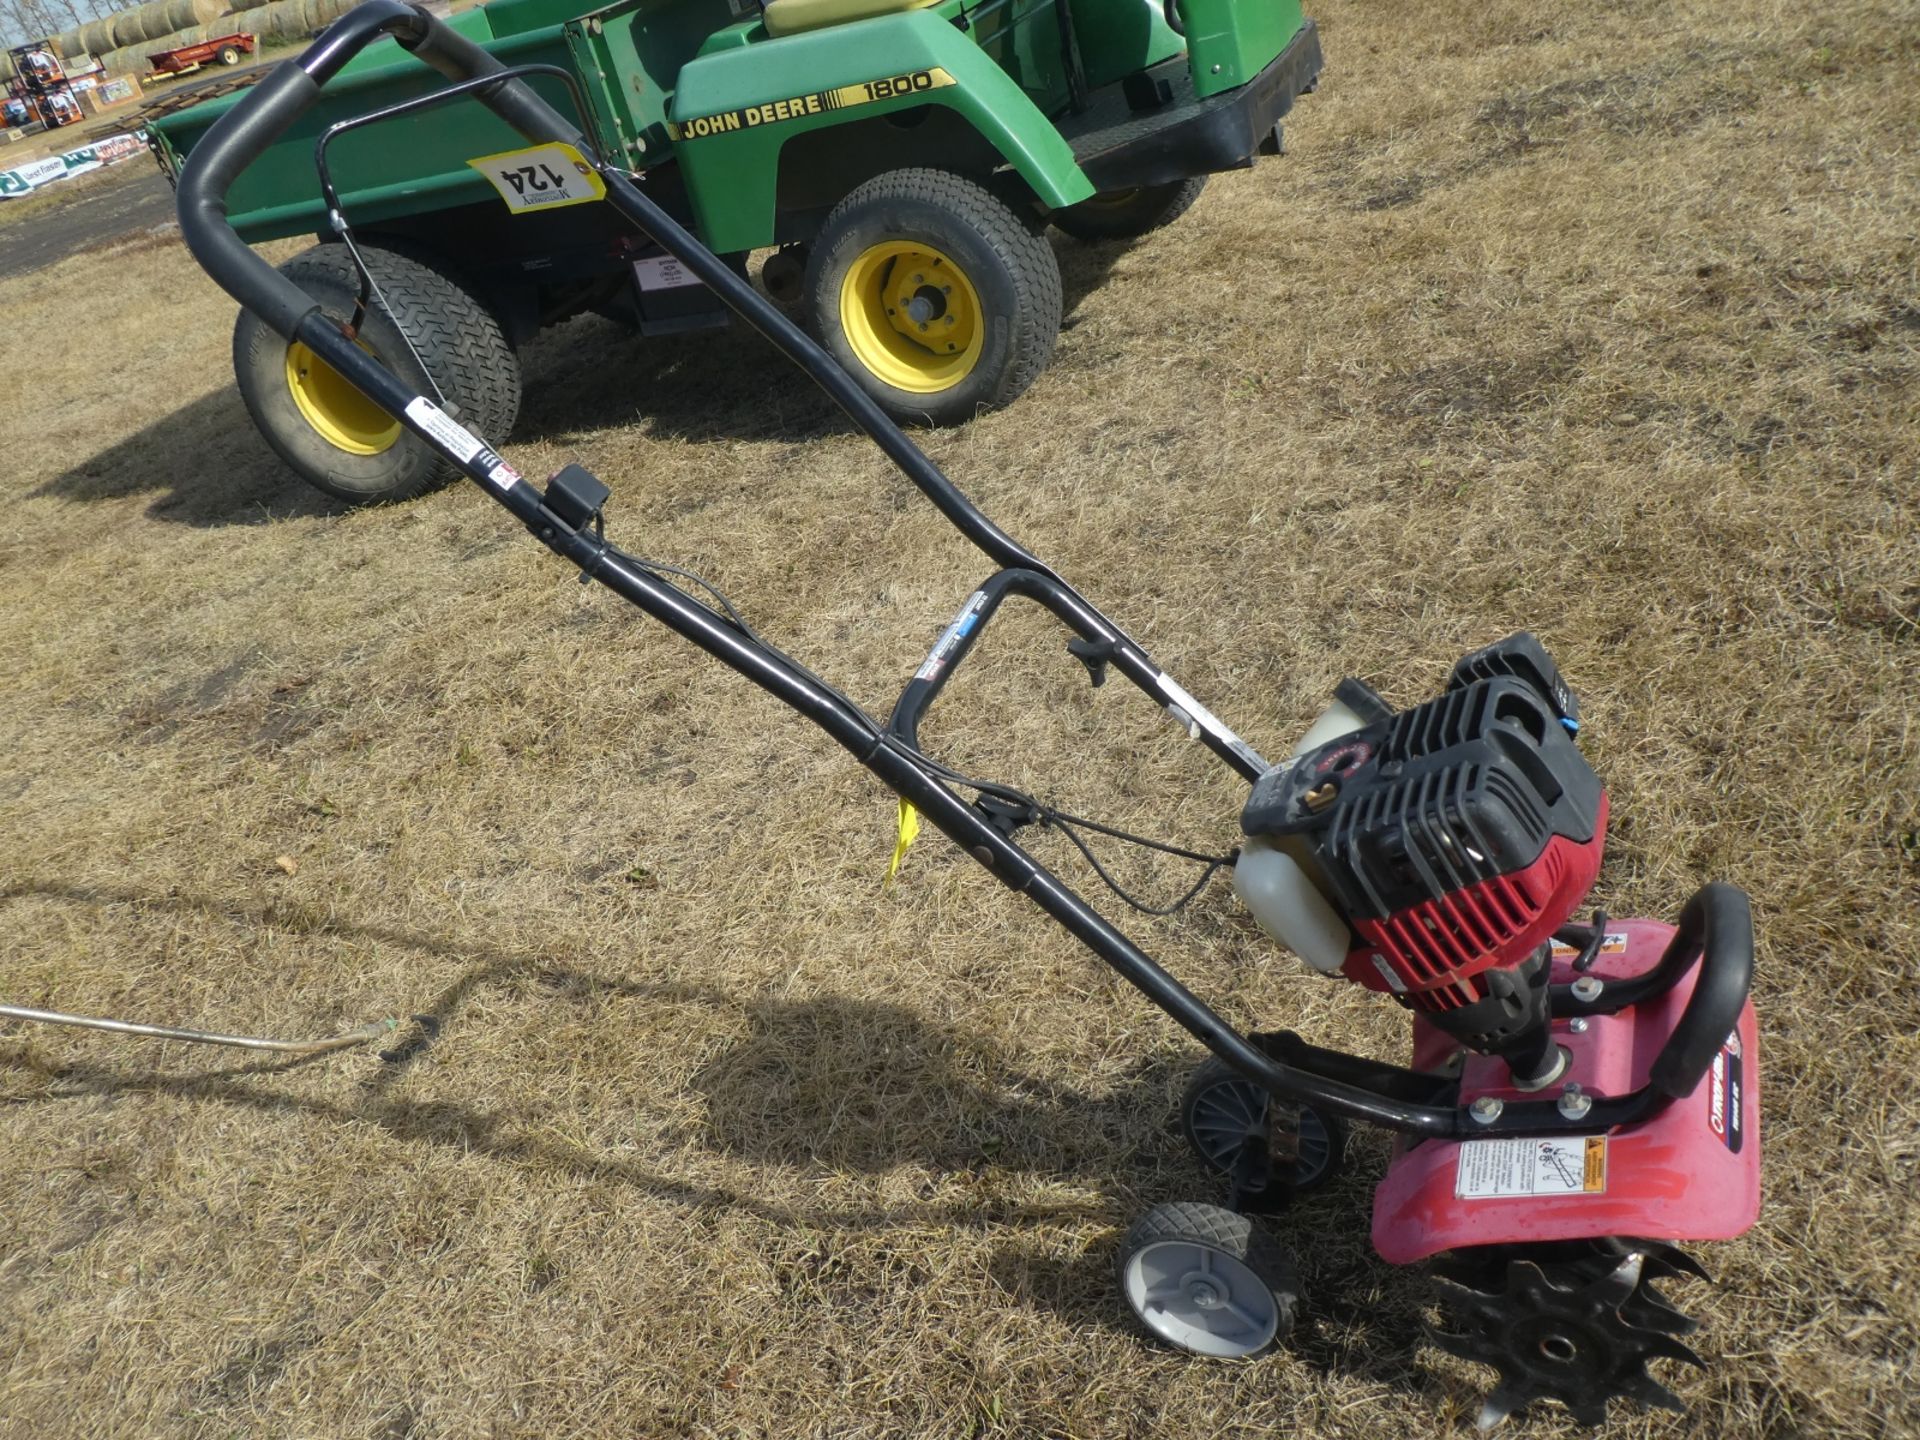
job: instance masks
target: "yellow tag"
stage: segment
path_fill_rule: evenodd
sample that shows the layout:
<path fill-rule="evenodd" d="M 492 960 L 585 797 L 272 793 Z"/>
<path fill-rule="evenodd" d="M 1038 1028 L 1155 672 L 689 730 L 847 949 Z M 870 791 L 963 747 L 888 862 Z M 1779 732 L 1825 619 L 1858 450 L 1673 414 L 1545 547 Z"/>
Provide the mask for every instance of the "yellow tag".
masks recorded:
<path fill-rule="evenodd" d="M 907 850 L 920 832 L 920 819 L 916 808 L 903 798 L 898 801 L 898 836 L 896 846 L 886 877 L 888 884 L 895 879 Z"/>
<path fill-rule="evenodd" d="M 604 181 L 576 148 L 556 142 L 529 148 L 471 159 L 467 163 L 486 177 L 514 213 L 521 214 L 602 200 L 606 193 Z"/>

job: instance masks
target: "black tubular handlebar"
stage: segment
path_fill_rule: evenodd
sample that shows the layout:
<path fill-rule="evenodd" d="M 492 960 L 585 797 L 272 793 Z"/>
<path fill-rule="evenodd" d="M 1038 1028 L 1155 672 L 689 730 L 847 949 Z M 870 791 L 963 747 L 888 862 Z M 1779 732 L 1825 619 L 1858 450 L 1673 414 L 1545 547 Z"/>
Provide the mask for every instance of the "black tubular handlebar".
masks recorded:
<path fill-rule="evenodd" d="M 1683 1015 L 1649 1070 L 1649 1084 L 1676 1100 L 1692 1094 L 1738 1022 L 1750 991 L 1754 965 L 1754 938 L 1750 903 L 1745 893 L 1733 885 L 1714 881 L 1697 892 L 1684 908 L 1674 937 L 1657 968 L 1679 974 L 1698 961 L 1700 969 Z"/>
<path fill-rule="evenodd" d="M 506 68 L 497 58 L 427 13 L 397 0 L 367 0 L 333 24 L 303 56 L 280 64 L 232 106 L 197 143 L 180 177 L 177 204 L 183 240 L 197 261 L 224 290 L 280 334 L 291 339 L 300 322 L 317 307 L 313 299 L 248 247 L 229 224 L 226 197 L 232 182 L 318 101 L 323 85 L 371 42 L 389 34 L 418 58 L 454 81 L 483 78 Z M 534 142 L 561 141 L 591 153 L 581 131 L 522 82 L 510 78 L 474 92 L 499 117 Z"/>
<path fill-rule="evenodd" d="M 1674 1100 L 1692 1094 L 1737 1023 L 1751 988 L 1754 966 L 1754 933 L 1749 899 L 1741 889 L 1725 882 L 1712 882 L 1697 891 L 1684 907 L 1672 939 L 1654 966 L 1639 975 L 1606 981 L 1601 992 L 1583 999 L 1570 984 L 1553 986 L 1550 1005 L 1555 1016 L 1610 1014 L 1665 993 L 1698 962 L 1701 970 L 1682 1017 L 1649 1069 L 1649 1087 Z"/>

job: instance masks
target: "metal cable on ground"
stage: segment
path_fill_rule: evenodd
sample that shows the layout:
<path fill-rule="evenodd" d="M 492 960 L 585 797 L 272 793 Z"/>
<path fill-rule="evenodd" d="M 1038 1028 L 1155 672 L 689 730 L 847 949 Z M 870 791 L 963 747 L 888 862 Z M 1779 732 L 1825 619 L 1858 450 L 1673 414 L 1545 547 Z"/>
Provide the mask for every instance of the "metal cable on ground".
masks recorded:
<path fill-rule="evenodd" d="M 261 1050 L 294 1055 L 310 1055 L 360 1045 L 394 1034 L 399 1023 L 391 1019 L 376 1021 L 342 1034 L 305 1041 L 292 1041 L 209 1032 L 86 1016 L 0 1004 L 0 1018 L 101 1030 L 121 1034 Z"/>

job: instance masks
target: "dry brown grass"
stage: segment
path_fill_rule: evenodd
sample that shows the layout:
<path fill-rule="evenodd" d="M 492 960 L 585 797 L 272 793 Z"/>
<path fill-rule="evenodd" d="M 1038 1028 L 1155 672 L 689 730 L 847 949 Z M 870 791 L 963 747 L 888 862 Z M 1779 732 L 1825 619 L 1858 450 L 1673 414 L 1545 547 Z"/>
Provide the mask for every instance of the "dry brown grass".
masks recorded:
<path fill-rule="evenodd" d="M 79 1033 L 16 1030 L 0 1042 L 0 1436 L 1442 1436 L 1468 1433 L 1483 1377 L 1423 1345 L 1419 1279 L 1369 1257 L 1364 1216 L 1385 1143 L 1364 1136 L 1346 1181 L 1278 1223 L 1311 1289 L 1306 1320 L 1277 1358 L 1226 1368 L 1152 1350 L 1126 1326 L 1109 1269 L 1121 1227 L 1154 1200 L 1210 1194 L 1168 1124 L 1192 1044 L 988 877 L 929 836 L 887 893 L 890 799 L 804 723 L 561 571 L 472 490 L 365 514 L 331 515 L 276 469 L 229 388 L 226 304 L 175 249 L 134 249 L 0 284 L 8 321 L 144 313 L 140 327 L 58 355 L 0 408 L 8 503 L 0 530 L 0 923 L 5 999 L 262 1031 L 313 1032 L 387 1013 L 432 1016 L 432 1043 L 285 1069 Z M 1219 181 L 1182 225 L 1125 253 L 1064 248 L 1073 308 L 1056 364 L 1018 407 L 926 442 L 992 514 L 1074 577 L 1255 743 L 1278 752 L 1347 671 L 1410 703 L 1465 649 L 1523 624 L 1541 631 L 1589 702 L 1589 749 L 1613 787 L 1617 825 L 1598 899 L 1617 912 L 1665 913 L 1710 876 L 1746 885 L 1760 914 L 1768 1202 L 1757 1231 L 1707 1254 L 1719 1284 L 1688 1287 L 1712 1370 L 1680 1378 L 1692 1418 L 1619 1416 L 1613 1434 L 1866 1437 L 1916 1433 L 1920 1001 L 1920 550 L 1916 530 L 1920 43 L 1905 4 L 1325 4 L 1328 81 L 1294 116 L 1291 159 Z M 615 534 L 714 577 L 778 640 L 882 705 L 985 566 L 747 337 L 647 345 L 584 321 L 540 341 L 517 456 L 533 472 L 577 454 L 616 485 Z M 1046 625 L 1010 615 L 945 699 L 928 739 L 950 757 L 1171 836 L 1225 843 L 1240 792 L 1121 685 L 1089 693 Z M 1403 1018 L 1272 953 L 1221 890 L 1146 939 L 1232 1018 L 1397 1056 Z"/>

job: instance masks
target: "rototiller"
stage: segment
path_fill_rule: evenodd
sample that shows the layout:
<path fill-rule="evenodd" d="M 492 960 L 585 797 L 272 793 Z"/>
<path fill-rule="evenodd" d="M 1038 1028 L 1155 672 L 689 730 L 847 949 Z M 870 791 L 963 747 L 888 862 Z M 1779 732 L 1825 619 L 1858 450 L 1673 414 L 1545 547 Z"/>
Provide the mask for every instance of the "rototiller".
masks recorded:
<path fill-rule="evenodd" d="M 1290 758 L 1270 764 L 1161 669 L 1137 642 L 977 510 L 829 356 L 594 151 L 581 131 L 532 92 L 514 69 L 401 0 L 370 0 L 336 23 L 303 57 L 274 69 L 197 146 L 179 182 L 180 224 L 193 255 L 246 308 L 336 372 L 505 507 L 553 552 L 811 719 L 1012 891 L 1025 895 L 1211 1050 L 1184 1098 L 1183 1126 L 1198 1155 L 1230 1183 L 1233 1207 L 1162 1204 L 1136 1223 L 1122 1245 L 1119 1280 L 1129 1306 L 1154 1336 L 1203 1356 L 1248 1357 L 1274 1344 L 1291 1325 L 1297 1296 L 1284 1256 L 1247 1218 L 1328 1179 L 1341 1157 L 1347 1121 L 1381 1124 L 1400 1137 L 1374 1201 L 1373 1243 L 1389 1262 L 1434 1261 L 1458 1329 L 1438 1343 L 1499 1372 L 1482 1424 L 1546 1398 L 1597 1424 L 1613 1396 L 1678 1407 L 1646 1365 L 1657 1358 L 1701 1362 L 1678 1337 L 1695 1327 L 1654 1286 L 1699 1270 L 1677 1243 L 1735 1237 L 1755 1222 L 1759 1201 L 1757 1042 L 1749 999 L 1754 944 L 1748 902 L 1737 888 L 1711 883 L 1685 904 L 1677 924 L 1571 918 L 1597 876 L 1608 796 L 1576 747 L 1577 703 L 1539 643 L 1521 634 L 1462 659 L 1437 698 L 1398 713 L 1352 680 Z M 963 534 L 1000 566 L 963 605 L 884 723 L 756 633 L 724 597 L 685 571 L 628 554 L 604 537 L 605 485 L 576 464 L 535 485 L 431 397 L 372 359 L 353 338 L 379 288 L 365 271 L 353 316 L 331 314 L 249 249 L 227 224 L 224 195 L 237 174 L 316 103 L 323 85 L 368 44 L 387 35 L 455 83 L 382 112 L 386 117 L 471 95 L 527 137 L 530 172 L 553 184 L 576 172 L 817 382 Z M 1019 830 L 1035 823 L 1061 828 L 1093 860 L 1079 830 L 1139 838 L 1056 811 L 1011 787 L 965 777 L 920 750 L 917 724 L 1009 595 L 1040 603 L 1074 633 L 1067 646 L 1097 684 L 1116 669 L 1251 785 L 1234 857 L 1159 847 L 1233 872 L 1235 889 L 1264 928 L 1315 968 L 1387 994 L 1413 1014 L 1412 1065 L 1400 1067 L 1316 1047 L 1287 1032 L 1241 1035 L 1021 847 Z"/>

